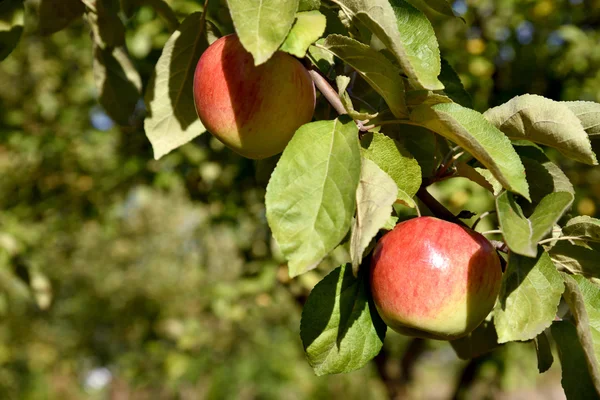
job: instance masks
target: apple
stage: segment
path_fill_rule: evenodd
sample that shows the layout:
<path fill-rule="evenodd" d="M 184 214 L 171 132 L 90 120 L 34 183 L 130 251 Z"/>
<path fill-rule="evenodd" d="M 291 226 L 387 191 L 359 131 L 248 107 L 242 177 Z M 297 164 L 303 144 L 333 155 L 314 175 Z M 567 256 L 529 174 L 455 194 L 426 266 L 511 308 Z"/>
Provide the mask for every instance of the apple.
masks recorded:
<path fill-rule="evenodd" d="M 228 147 L 245 157 L 255 159 L 261 159 L 281 153 L 298 128 L 312 119 L 315 106 L 315 88 L 308 72 L 300 62 L 289 54 L 278 51 L 265 63 L 255 67 L 252 55 L 246 51 L 234 33 L 220 38 L 214 42 L 204 51 L 197 64 L 194 75 L 193 92 L 197 114 L 208 131 Z"/>
<path fill-rule="evenodd" d="M 370 272 L 370 287 L 375 306 L 383 320 L 390 328 L 404 335 L 443 340 L 453 340 L 466 335 L 472 331 L 483 321 L 493 308 L 500 289 L 502 273 L 499 257 L 491 243 L 482 235 L 468 228 L 433 217 L 419 217 L 402 222 L 379 240 L 373 254 Z"/>

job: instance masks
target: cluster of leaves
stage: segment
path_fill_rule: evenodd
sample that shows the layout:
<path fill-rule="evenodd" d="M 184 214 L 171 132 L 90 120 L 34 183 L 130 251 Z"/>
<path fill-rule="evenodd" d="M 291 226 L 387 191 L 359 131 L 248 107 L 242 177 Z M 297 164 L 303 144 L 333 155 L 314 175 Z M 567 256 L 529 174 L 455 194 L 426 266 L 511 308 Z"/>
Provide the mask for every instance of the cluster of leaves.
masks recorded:
<path fill-rule="evenodd" d="M 217 37 L 235 30 L 257 65 L 265 62 L 278 49 L 306 59 L 327 78 L 335 79 L 344 114 L 335 119 L 322 118 L 318 109 L 316 121 L 300 127 L 282 155 L 269 180 L 266 197 L 267 217 L 272 233 L 288 263 L 291 277 L 310 271 L 338 246 L 349 247 L 350 262 L 331 273 L 315 287 L 304 309 L 301 333 L 308 359 L 318 374 L 346 372 L 359 368 L 380 352 L 386 329 L 371 305 L 364 277 L 375 239 L 396 224 L 395 203 L 416 208 L 415 196 L 433 181 L 461 176 L 484 186 L 495 198 L 499 227 L 509 250 L 500 298 L 489 320 L 468 337 L 453 344 L 460 357 L 471 358 L 509 341 L 533 341 L 538 351 L 540 372 L 551 364 L 547 333 L 556 341 L 563 366 L 563 386 L 569 398 L 596 396 L 600 391 L 600 313 L 597 258 L 600 220 L 584 217 L 565 218 L 574 199 L 574 189 L 563 171 L 544 154 L 549 147 L 574 160 L 591 165 L 598 164 L 589 140 L 600 134 L 600 104 L 589 102 L 558 102 L 538 96 L 522 95 L 483 113 L 475 111 L 453 68 L 441 58 L 434 30 L 422 9 L 427 6 L 421 2 L 408 3 L 402 0 L 296 0 L 280 1 L 228 0 L 226 17 L 217 1 L 179 22 L 165 1 L 148 1 L 169 23 L 174 31 L 163 50 L 145 94 L 147 113 L 144 126 L 156 159 L 205 132 L 194 111 L 191 86 L 193 70 L 201 53 Z M 51 0 L 29 1 L 29 6 L 39 18 L 39 31 L 52 34 L 83 14 L 91 28 L 94 47 L 94 73 L 101 103 L 116 122 L 128 126 L 143 85 L 125 50 L 125 29 L 117 13 L 130 13 L 135 1 L 69 0 L 68 13 L 51 7 Z M 20 1 L 6 1 L 1 11 L 9 29 L 2 30 L 0 54 L 7 54 L 18 39 L 22 25 Z M 426 2 L 436 10 L 453 14 L 445 1 Z M 62 18 L 44 18 L 49 13 L 59 13 Z M 557 315 L 561 302 L 569 306 Z M 455 154 L 458 149 L 467 155 L 460 158 Z"/>

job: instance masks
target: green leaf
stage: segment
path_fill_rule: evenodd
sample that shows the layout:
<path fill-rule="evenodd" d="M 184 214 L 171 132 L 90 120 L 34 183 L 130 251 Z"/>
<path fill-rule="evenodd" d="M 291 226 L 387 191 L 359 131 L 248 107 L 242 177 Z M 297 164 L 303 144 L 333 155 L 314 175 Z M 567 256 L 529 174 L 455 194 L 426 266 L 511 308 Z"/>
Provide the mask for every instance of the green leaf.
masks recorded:
<path fill-rule="evenodd" d="M 595 388 L 594 383 L 587 368 L 587 362 L 585 354 L 578 340 L 576 328 L 570 323 L 566 321 L 559 321 L 552 324 L 551 331 L 553 337 L 557 345 L 558 352 L 561 363 L 562 377 L 561 383 L 568 400 L 586 400 L 599 398 L 599 391 Z"/>
<path fill-rule="evenodd" d="M 392 206 L 396 200 L 398 188 L 393 179 L 378 167 L 376 163 L 364 157 L 361 162 L 361 171 L 360 178 L 356 193 L 356 201 L 357 213 L 352 228 L 352 232 L 350 242 L 350 255 L 352 262 L 352 270 L 355 276 L 357 276 L 360 263 L 361 263 L 364 251 L 380 229 L 384 226 L 390 217 L 393 210 Z"/>
<path fill-rule="evenodd" d="M 155 159 L 159 158 L 196 137 L 206 131 L 199 119 L 196 112 L 192 88 L 195 68 L 201 55 L 208 45 L 202 29 L 203 19 L 200 13 L 195 13 L 188 16 L 168 40 L 156 65 L 154 74 L 147 89 L 145 99 L 148 114 L 144 125 L 146 134 L 152 145 Z"/>
<path fill-rule="evenodd" d="M 36 31 L 45 36 L 58 32 L 65 28 L 71 23 L 83 15 L 85 7 L 81 0 L 27 0 L 25 4 L 28 11 L 28 25 L 36 26 Z M 35 22 L 30 22 L 31 19 Z"/>
<path fill-rule="evenodd" d="M 317 46 L 330 52 L 356 70 L 385 100 L 393 114 L 397 117 L 404 117 L 408 115 L 404 98 L 404 86 L 401 77 L 401 71 L 396 67 L 382 54 L 376 51 L 370 47 L 348 37 L 334 34 L 327 37 L 321 44 L 317 44 Z"/>
<path fill-rule="evenodd" d="M 341 101 L 349 116 L 356 120 L 368 120 L 377 117 L 378 113 L 373 113 L 359 112 L 355 111 L 350 97 L 346 90 L 347 87 L 350 82 L 350 78 L 339 74 L 336 78 L 336 84 L 338 88 L 338 93 Z"/>
<path fill-rule="evenodd" d="M 384 132 L 394 139 L 416 159 L 420 167 L 422 176 L 427 177 L 433 175 L 434 169 L 439 161 L 437 152 L 436 135 L 431 131 L 421 126 L 407 125 L 396 126 L 390 133 L 387 126 Z"/>
<path fill-rule="evenodd" d="M 476 328 L 476 329 L 466 336 L 449 342 L 459 358 L 465 360 L 476 358 L 493 350 L 500 346 L 498 342 L 498 336 L 496 332 L 493 320 L 486 320 Z"/>
<path fill-rule="evenodd" d="M 386 173 L 393 179 L 397 186 L 398 190 L 397 199 L 409 206 L 414 208 L 415 204 L 413 198 L 419 189 L 422 181 L 421 176 L 421 170 L 417 161 L 403 148 L 401 144 L 381 133 L 374 133 L 371 135 L 365 135 L 363 141 L 367 146 L 364 156 L 373 161 Z"/>
<path fill-rule="evenodd" d="M 556 313 L 564 288 L 560 274 L 554 266 L 548 254 L 542 251 L 536 259 L 521 256 L 511 252 L 509 256 L 508 265 L 503 277 L 499 298 L 494 309 L 494 321 L 500 344 L 512 341 L 523 341 L 533 339 L 551 325 Z"/>
<path fill-rule="evenodd" d="M 281 47 L 280 50 L 287 52 L 299 58 L 303 58 L 306 54 L 308 47 L 322 36 L 325 30 L 326 24 L 326 17 L 318 11 L 307 11 L 305 12 L 299 12 L 296 17 L 296 21 Z"/>
<path fill-rule="evenodd" d="M 541 96 L 527 94 L 514 98 L 502 105 L 488 110 L 484 114 L 487 119 L 512 139 L 525 139 L 555 148 L 566 156 L 581 162 L 593 165 L 597 164 L 596 156 L 592 150 L 589 138 L 578 118 L 565 104 L 548 99 Z"/>
<path fill-rule="evenodd" d="M 439 49 L 434 30 L 426 16 L 418 10 L 402 0 L 331 0 L 335 3 L 339 4 L 344 14 L 350 19 L 356 19 L 374 33 L 377 37 L 393 54 L 414 88 L 422 89 L 437 90 L 443 89 L 443 85 L 437 78 L 441 70 Z"/>
<path fill-rule="evenodd" d="M 426 4 L 432 9 L 441 14 L 449 16 L 454 17 L 456 16 L 453 11 L 451 5 L 448 0 L 426 0 Z"/>
<path fill-rule="evenodd" d="M 502 186 L 493 176 L 488 170 L 483 168 L 473 167 L 468 164 L 464 162 L 455 163 L 456 170 L 456 174 L 459 176 L 464 177 L 478 184 L 484 188 L 488 190 L 495 195 L 499 194 L 502 190 Z"/>
<path fill-rule="evenodd" d="M 573 194 L 566 192 L 560 192 L 552 193 L 544 197 L 536 207 L 532 215 L 528 219 L 524 216 L 520 206 L 516 202 L 508 192 L 504 192 L 496 198 L 496 207 L 500 226 L 505 240 L 509 248 L 515 253 L 530 257 L 535 257 L 537 253 L 538 242 L 548 233 L 564 213 L 570 206 L 573 201 Z"/>
<path fill-rule="evenodd" d="M 582 276 L 571 276 L 563 273 L 565 289 L 564 297 L 573 315 L 578 338 L 586 358 L 588 370 L 598 393 L 600 392 L 600 289 Z"/>
<path fill-rule="evenodd" d="M 118 15 L 118 8 L 112 7 L 111 0 L 97 0 L 94 2 L 88 2 L 86 13 L 87 20 L 91 28 L 94 41 L 100 48 L 111 48 L 125 45 L 125 28 Z"/>
<path fill-rule="evenodd" d="M 307 357 L 310 364 L 318 376 L 329 374 L 342 373 L 353 371 L 362 367 L 378 354 L 382 347 L 385 334 L 387 328 L 368 299 L 366 281 L 362 273 L 358 279 L 354 277 L 349 266 L 342 266 L 337 268 L 316 285 L 310 294 L 302 312 L 301 329 L 300 334 Z"/>
<path fill-rule="evenodd" d="M 330 52 L 325 50 L 321 47 L 318 47 L 314 45 L 309 46 L 307 56 L 311 63 L 319 69 L 324 76 L 331 77 L 332 72 L 334 75 L 335 71 L 333 69 L 335 62 L 334 55 Z M 324 43 L 324 39 L 320 39 L 315 43 L 320 44 Z"/>
<path fill-rule="evenodd" d="M 5 0 L 0 3 L 0 61 L 4 60 L 13 50 L 19 42 L 23 30 L 24 22 L 24 10 L 22 0 Z"/>
<path fill-rule="evenodd" d="M 121 125 L 130 125 L 130 119 L 141 96 L 142 83 L 141 78 L 128 56 L 125 48 L 119 47 L 112 49 L 104 49 L 95 44 L 94 49 L 93 69 L 95 82 L 98 89 L 99 101 L 109 116 L 116 122 Z"/>
<path fill-rule="evenodd" d="M 298 11 L 306 11 L 317 10 L 320 8 L 321 4 L 321 0 L 300 0 L 299 2 Z"/>
<path fill-rule="evenodd" d="M 467 108 L 473 108 L 471 96 L 469 94 L 465 89 L 458 75 L 449 63 L 443 58 L 441 60 L 441 72 L 439 76 L 440 81 L 445 85 L 444 93 L 455 102 Z M 446 0 L 441 0 L 441 2 L 447 4 Z"/>
<path fill-rule="evenodd" d="M 566 101 L 568 102 L 561 102 L 568 107 L 577 117 L 580 121 L 585 131 L 592 139 L 600 137 L 600 104 L 598 103 L 586 101 Z"/>
<path fill-rule="evenodd" d="M 412 112 L 410 118 L 416 122 L 456 143 L 471 154 L 487 168 L 505 188 L 529 199 L 529 192 L 527 182 L 525 178 L 525 171 L 520 159 L 506 136 L 486 120 L 480 113 L 453 103 L 444 103 L 431 106 L 418 106 Z"/>
<path fill-rule="evenodd" d="M 551 350 L 550 344 L 545 332 L 541 332 L 537 337 L 533 339 L 534 346 L 535 346 L 538 364 L 538 369 L 539 373 L 543 373 L 547 371 L 552 365 L 554 360 Z"/>
<path fill-rule="evenodd" d="M 299 0 L 227 0 L 230 12 L 236 32 L 244 48 L 252 54 L 255 65 L 259 65 L 267 61 L 278 49 L 284 41 L 290 30 L 294 21 L 299 4 Z"/>
<path fill-rule="evenodd" d="M 290 276 L 294 277 L 316 267 L 321 260 L 340 243 L 350 228 L 356 207 L 356 199 L 355 195 L 360 175 L 360 149 L 356 124 L 348 118 L 342 118 L 338 120 L 313 122 L 302 126 L 295 134 L 285 149 L 269 182 L 265 200 L 269 225 L 282 252 L 289 262 Z"/>
<path fill-rule="evenodd" d="M 568 178 L 558 166 L 546 158 L 542 161 L 535 160 L 527 157 L 522 156 L 521 159 L 525 168 L 527 180 L 529 185 L 532 203 L 538 203 L 544 197 L 554 192 L 567 192 L 574 195 L 575 191 L 571 183 Z"/>
<path fill-rule="evenodd" d="M 600 260 L 600 245 L 591 244 L 587 246 L 583 246 L 572 244 L 564 240 L 559 240 L 549 251 L 552 259 L 557 268 L 568 271 L 574 274 L 580 274 L 587 277 L 594 278 L 600 278 L 600 263 L 597 261 Z"/>
<path fill-rule="evenodd" d="M 562 231 L 565 236 L 577 236 L 589 241 L 600 242 L 600 220 L 589 216 L 578 216 L 568 221 Z"/>

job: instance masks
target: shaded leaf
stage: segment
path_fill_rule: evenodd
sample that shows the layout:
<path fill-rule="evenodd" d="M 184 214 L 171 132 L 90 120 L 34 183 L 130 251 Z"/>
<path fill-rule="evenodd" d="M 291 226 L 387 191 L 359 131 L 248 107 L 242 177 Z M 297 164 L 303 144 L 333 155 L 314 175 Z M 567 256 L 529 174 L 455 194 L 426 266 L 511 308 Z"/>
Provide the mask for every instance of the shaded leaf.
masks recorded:
<path fill-rule="evenodd" d="M 22 0 L 5 0 L 0 3 L 0 61 L 4 60 L 13 50 L 19 42 L 23 30 L 24 22 L 24 10 Z"/>
<path fill-rule="evenodd" d="M 526 174 L 531 196 L 532 203 L 536 203 L 549 194 L 555 192 L 567 192 L 574 195 L 575 191 L 569 179 L 559 167 L 544 156 L 546 160 L 540 161 L 521 156 L 521 159 L 525 168 Z"/>
<path fill-rule="evenodd" d="M 494 321 L 500 344 L 517 340 L 521 341 L 533 339 L 551 325 L 556 313 L 564 288 L 560 274 L 554 266 L 548 254 L 542 251 L 537 258 L 524 257 L 514 253 L 509 254 L 508 265 L 503 277 L 499 298 L 494 309 Z"/>
<path fill-rule="evenodd" d="M 505 188 L 529 199 L 529 193 L 524 168 L 519 157 L 506 136 L 486 120 L 480 113 L 453 103 L 445 103 L 432 106 L 418 106 L 412 112 L 410 118 L 416 122 L 456 143 L 471 154 L 487 168 Z"/>
<path fill-rule="evenodd" d="M 298 11 L 304 11 L 317 10 L 319 9 L 321 4 L 321 0 L 300 0 L 299 3 L 298 7 Z"/>
<path fill-rule="evenodd" d="M 259 65 L 267 61 L 278 49 L 284 41 L 290 30 L 294 21 L 299 4 L 299 0 L 227 0 L 236 33 L 245 49 L 253 55 L 255 65 Z"/>
<path fill-rule="evenodd" d="M 570 243 L 565 240 L 559 240 L 549 251 L 552 259 L 557 268 L 576 274 L 580 274 L 587 277 L 594 278 L 600 278 L 600 246 L 592 244 L 586 247 Z"/>
<path fill-rule="evenodd" d="M 99 102 L 111 118 L 120 125 L 130 125 L 130 119 L 141 96 L 142 82 L 139 74 L 133 65 L 127 53 L 124 48 L 118 47 L 113 49 L 101 48 L 95 44 L 94 49 L 93 69 L 95 82 L 98 89 L 99 97 Z"/>
<path fill-rule="evenodd" d="M 350 82 L 350 78 L 339 74 L 336 78 L 336 84 L 338 88 L 338 94 L 343 105 L 347 112 L 349 116 L 356 120 L 366 120 L 375 118 L 379 114 L 373 113 L 359 112 L 355 111 L 352 101 L 349 95 L 346 91 L 347 86 Z"/>
<path fill-rule="evenodd" d="M 452 17 L 456 17 L 452 9 L 451 5 L 448 0 L 408 0 L 416 7 L 422 9 L 425 7 L 429 8 L 441 14 Z"/>
<path fill-rule="evenodd" d="M 550 344 L 545 332 L 541 332 L 537 337 L 533 339 L 534 346 L 535 346 L 538 364 L 538 369 L 539 373 L 543 373 L 547 371 L 552 365 L 554 360 L 551 350 Z"/>
<path fill-rule="evenodd" d="M 344 14 L 350 19 L 356 19 L 374 33 L 377 37 L 393 54 L 414 88 L 434 90 L 443 89 L 443 85 L 437 78 L 441 70 L 439 48 L 432 26 L 424 14 L 409 4 L 401 0 L 331 0 L 335 3 L 339 4 Z"/>
<path fill-rule="evenodd" d="M 412 155 L 417 161 L 420 167 L 422 176 L 427 177 L 432 175 L 437 164 L 442 157 L 437 151 L 436 136 L 432 131 L 420 126 L 408 125 L 398 126 L 388 134 L 387 127 L 385 133 L 401 144 L 402 147 L 407 149 L 408 153 Z"/>
<path fill-rule="evenodd" d="M 397 117 L 408 116 L 404 98 L 404 86 L 400 76 L 401 71 L 390 62 L 385 56 L 368 46 L 348 37 L 340 35 L 329 35 L 321 44 L 317 44 L 317 46 L 332 53 L 357 71 L 385 100 L 393 114 Z"/>
<path fill-rule="evenodd" d="M 552 193 L 544 197 L 535 208 L 533 213 L 528 219 L 524 216 L 520 206 L 516 202 L 508 192 L 504 192 L 496 198 L 496 207 L 500 226 L 505 240 L 508 246 L 513 252 L 530 257 L 535 257 L 537 253 L 537 243 L 552 230 L 552 228 L 573 202 L 573 194 L 566 192 L 560 192 Z"/>
<path fill-rule="evenodd" d="M 578 118 L 565 104 L 548 99 L 541 96 L 527 94 L 514 98 L 500 106 L 490 109 L 484 113 L 485 117 L 509 137 L 516 139 L 525 139 L 555 148 L 566 156 L 587 164 L 597 165 L 596 156 L 592 150 L 589 138 Z"/>
<path fill-rule="evenodd" d="M 396 141 L 380 133 L 374 133 L 371 135 L 364 135 L 363 144 L 367 146 L 364 156 L 373 161 L 386 173 L 393 179 L 397 186 L 398 190 L 397 199 L 414 208 L 415 204 L 413 198 L 416 193 L 419 189 L 422 181 L 421 176 L 421 171 L 417 161 Z"/>
<path fill-rule="evenodd" d="M 600 220 L 589 216 L 579 216 L 569 220 L 563 228 L 563 234 L 566 236 L 576 236 L 584 238 L 588 240 L 596 242 L 600 242 Z"/>
<path fill-rule="evenodd" d="M 597 392 L 600 393 L 600 367 L 599 363 L 600 357 L 600 289 L 583 277 L 581 276 L 571 276 L 563 273 L 565 289 L 564 297 L 573 315 L 577 334 L 587 362 L 587 367 Z"/>
<path fill-rule="evenodd" d="M 356 207 L 356 199 L 355 195 L 360 175 L 360 147 L 358 141 L 358 130 L 355 123 L 347 117 L 338 120 L 312 122 L 301 127 L 295 134 L 285 149 L 269 182 L 265 200 L 269 225 L 282 252 L 289 262 L 290 277 L 296 276 L 313 268 L 331 251 L 340 243 L 350 228 Z"/>
<path fill-rule="evenodd" d="M 325 30 L 326 24 L 326 17 L 318 11 L 307 11 L 305 12 L 299 12 L 296 17 L 296 20 L 280 49 L 281 50 L 289 53 L 299 58 L 303 58 L 305 56 L 309 46 L 321 37 Z"/>
<path fill-rule="evenodd" d="M 333 69 L 335 62 L 334 55 L 330 52 L 314 45 L 309 46 L 307 56 L 311 63 L 317 67 L 321 72 L 324 75 L 331 78 L 330 73 L 334 73 Z M 316 43 L 322 43 L 325 39 L 319 39 Z"/>
<path fill-rule="evenodd" d="M 41 35 L 50 35 L 59 31 L 67 27 L 70 23 L 79 18 L 84 14 L 85 7 L 81 0 L 27 0 L 25 4 L 28 10 L 28 17 L 31 16 L 34 21 L 32 24 Z"/>
<path fill-rule="evenodd" d="M 467 108 L 473 108 L 471 96 L 469 94 L 465 89 L 458 75 L 449 63 L 443 58 L 441 60 L 441 72 L 439 76 L 440 81 L 445 85 L 444 93 L 455 102 Z M 448 4 L 445 0 L 438 0 L 446 4 Z"/>
<path fill-rule="evenodd" d="M 561 383 L 568 400 L 583 400 L 596 399 L 599 397 L 599 393 L 596 389 L 593 381 L 587 368 L 587 363 L 585 354 L 579 342 L 575 326 L 566 321 L 559 321 L 552 324 L 551 331 L 553 337 L 557 345 L 558 352 L 561 363 L 562 377 Z"/>
<path fill-rule="evenodd" d="M 208 45 L 202 28 L 204 21 L 200 13 L 195 13 L 188 16 L 168 40 L 156 65 L 154 74 L 147 89 L 145 99 L 148 114 L 144 125 L 146 134 L 152 145 L 155 159 L 159 158 L 196 137 L 206 131 L 199 119 L 196 112 L 192 89 L 195 69 L 201 55 Z"/>
<path fill-rule="evenodd" d="M 382 347 L 385 334 L 387 328 L 368 299 L 366 284 L 366 279 L 361 275 L 358 279 L 353 276 L 350 266 L 342 266 L 337 268 L 316 285 L 309 296 L 302 313 L 301 328 L 301 337 L 308 360 L 315 372 L 319 376 L 330 374 L 349 372 L 362 367 L 378 354 Z"/>
<path fill-rule="evenodd" d="M 586 101 L 566 101 L 568 102 L 561 102 L 568 107 L 577 117 L 580 121 L 585 131 L 592 139 L 600 136 L 600 104 L 598 103 Z"/>
<path fill-rule="evenodd" d="M 455 340 L 450 341 L 450 343 L 459 358 L 465 360 L 475 358 L 494 350 L 501 345 L 498 342 L 498 336 L 496 332 L 493 320 L 486 320 L 476 328 L 476 329 L 466 336 Z"/>
<path fill-rule="evenodd" d="M 488 170 L 481 168 L 475 168 L 464 162 L 455 163 L 456 170 L 456 174 L 459 176 L 464 177 L 478 184 L 489 191 L 495 195 L 499 194 L 502 190 L 502 186 L 493 176 Z"/>
<path fill-rule="evenodd" d="M 393 210 L 392 207 L 397 197 L 398 189 L 393 179 L 383 171 L 371 160 L 363 158 L 361 162 L 361 171 L 360 178 L 356 193 L 356 216 L 355 221 L 352 227 L 352 233 L 350 241 L 350 255 L 352 262 L 352 271 L 356 277 L 365 250 L 373 238 L 389 219 Z"/>
<path fill-rule="evenodd" d="M 118 8 L 113 6 L 110 0 L 91 0 L 87 2 L 86 18 L 91 28 L 94 41 L 100 48 L 111 48 L 125 45 L 125 28 L 118 15 Z"/>

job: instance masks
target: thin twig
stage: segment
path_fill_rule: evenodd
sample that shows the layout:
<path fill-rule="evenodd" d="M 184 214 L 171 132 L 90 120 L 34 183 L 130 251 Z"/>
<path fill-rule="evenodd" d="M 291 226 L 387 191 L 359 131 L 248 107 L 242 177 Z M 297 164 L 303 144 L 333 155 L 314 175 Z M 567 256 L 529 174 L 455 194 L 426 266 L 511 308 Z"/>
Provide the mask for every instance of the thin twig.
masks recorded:
<path fill-rule="evenodd" d="M 495 209 L 490 211 L 487 211 L 483 213 L 476 219 L 471 227 L 471 229 L 475 230 L 475 229 L 481 220 L 489 215 L 496 213 Z"/>
<path fill-rule="evenodd" d="M 503 232 L 500 230 L 490 230 L 488 231 L 480 232 L 481 234 L 485 236 L 485 235 L 494 234 L 500 234 Z"/>
<path fill-rule="evenodd" d="M 561 236 L 563 237 L 554 238 L 550 238 L 539 241 L 538 244 L 543 244 L 548 243 L 553 241 L 566 240 L 586 240 L 586 238 L 579 236 Z"/>

